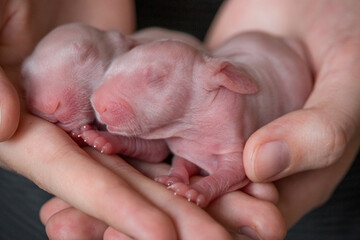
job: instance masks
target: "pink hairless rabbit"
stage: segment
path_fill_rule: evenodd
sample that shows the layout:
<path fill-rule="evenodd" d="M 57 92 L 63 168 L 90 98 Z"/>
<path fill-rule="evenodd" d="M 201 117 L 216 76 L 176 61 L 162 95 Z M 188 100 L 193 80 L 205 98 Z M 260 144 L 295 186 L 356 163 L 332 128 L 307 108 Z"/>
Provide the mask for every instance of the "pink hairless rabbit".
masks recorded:
<path fill-rule="evenodd" d="M 117 31 L 104 31 L 79 23 L 74 23 L 61 26 L 55 29 L 42 39 L 33 52 L 24 62 L 22 69 L 23 82 L 29 110 L 34 114 L 56 124 L 64 130 L 73 134 L 78 143 L 83 138 L 77 139 L 77 135 L 81 136 L 84 126 L 88 129 L 94 129 L 94 124 L 101 128 L 100 124 L 96 124 L 95 114 L 90 102 L 90 97 L 95 89 L 100 85 L 106 71 L 114 58 L 128 51 L 138 43 L 134 40 Z M 119 144 L 100 148 L 103 152 L 108 154 L 117 153 L 150 161 L 161 162 L 168 154 L 168 148 L 163 140 L 149 140 L 125 137 L 108 133 L 107 138 Z M 133 148 L 138 145 L 143 146 L 140 152 Z"/>
<path fill-rule="evenodd" d="M 249 182 L 244 172 L 242 160 L 245 141 L 255 130 L 272 120 L 288 112 L 301 108 L 310 92 L 312 85 L 311 75 L 300 45 L 294 41 L 286 40 L 258 32 L 247 32 L 235 36 L 210 54 L 183 41 L 171 40 L 160 40 L 142 44 L 121 55 L 116 57 L 107 71 L 101 85 L 95 91 L 91 98 L 98 120 L 107 127 L 108 132 L 121 136 L 134 137 L 149 140 L 164 139 L 174 154 L 171 172 L 167 175 L 156 179 L 167 185 L 179 194 L 203 207 L 220 195 L 243 187 Z M 88 138 L 90 142 L 100 138 L 104 144 L 117 145 L 116 141 L 99 131 L 92 131 Z M 189 184 L 189 177 L 202 172 L 205 177 L 193 184 Z M 138 150 L 143 147 L 138 145 Z"/>

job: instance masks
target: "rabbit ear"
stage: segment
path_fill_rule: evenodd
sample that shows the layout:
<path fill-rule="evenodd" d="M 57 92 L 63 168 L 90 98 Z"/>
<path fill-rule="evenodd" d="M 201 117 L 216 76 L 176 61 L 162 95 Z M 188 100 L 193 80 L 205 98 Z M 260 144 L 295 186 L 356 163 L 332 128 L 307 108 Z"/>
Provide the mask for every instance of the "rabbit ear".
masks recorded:
<path fill-rule="evenodd" d="M 209 85 L 208 88 L 214 90 L 223 87 L 228 89 L 236 93 L 243 94 L 252 94 L 257 93 L 258 89 L 255 83 L 252 79 L 246 72 L 246 71 L 233 65 L 233 64 L 225 60 L 214 58 L 209 58 L 206 62 L 207 68 L 211 73 L 212 77 L 208 80 Z"/>
<path fill-rule="evenodd" d="M 73 43 L 73 50 L 76 55 L 75 56 L 75 62 L 81 65 L 85 63 L 91 59 L 95 59 L 99 58 L 99 52 L 97 48 L 96 48 L 94 44 L 86 41 L 80 41 L 82 42 L 77 42 Z"/>

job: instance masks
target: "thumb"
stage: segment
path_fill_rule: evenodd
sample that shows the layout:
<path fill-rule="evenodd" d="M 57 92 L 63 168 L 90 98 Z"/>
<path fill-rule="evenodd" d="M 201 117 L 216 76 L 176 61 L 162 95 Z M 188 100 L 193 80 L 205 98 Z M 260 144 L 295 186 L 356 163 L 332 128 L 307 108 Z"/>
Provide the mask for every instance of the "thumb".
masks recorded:
<path fill-rule="evenodd" d="M 303 109 L 286 114 L 261 128 L 252 135 L 245 144 L 244 153 L 244 168 L 249 179 L 256 182 L 263 181 L 273 181 L 298 172 L 313 169 L 323 168 L 337 162 L 347 149 L 354 147 L 359 148 L 360 144 L 360 83 L 359 79 L 360 73 L 358 66 L 360 55 L 358 42 L 352 45 L 343 47 L 328 56 L 315 75 L 316 79 L 312 92 L 307 100 Z"/>
<path fill-rule="evenodd" d="M 258 130 L 249 138 L 245 146 L 244 153 L 244 167 L 247 175 L 253 182 L 272 181 L 299 172 L 312 169 L 322 168 L 332 164 L 341 157 L 350 138 L 346 130 L 345 121 L 339 121 L 335 120 L 324 111 L 317 109 L 304 109 L 284 115 Z"/>
<path fill-rule="evenodd" d="M 2 68 L 0 66 L 0 142 L 9 139 L 13 135 L 16 130 L 18 126 L 20 115 L 20 103 L 19 98 L 17 92 L 14 87 L 9 81 L 6 76 Z"/>

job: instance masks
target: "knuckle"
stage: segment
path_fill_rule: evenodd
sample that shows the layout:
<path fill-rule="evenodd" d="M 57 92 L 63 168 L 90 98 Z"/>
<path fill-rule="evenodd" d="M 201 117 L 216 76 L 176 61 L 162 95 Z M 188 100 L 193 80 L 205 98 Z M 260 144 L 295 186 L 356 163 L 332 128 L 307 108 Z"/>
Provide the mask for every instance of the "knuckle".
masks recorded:
<path fill-rule="evenodd" d="M 315 118 L 313 122 L 316 122 L 314 130 L 318 132 L 318 138 L 314 140 L 321 143 L 320 147 L 323 149 L 318 153 L 322 155 L 317 157 L 324 161 L 324 167 L 328 166 L 332 164 L 337 160 L 344 154 L 348 141 L 347 132 L 342 126 L 340 122 L 331 117 L 327 114 L 322 111 L 317 111 L 317 114 L 314 114 Z M 319 143 L 314 145 L 319 147 Z"/>
<path fill-rule="evenodd" d="M 345 131 L 339 124 L 334 121 L 328 121 L 328 134 L 329 132 L 328 139 L 328 143 L 326 147 L 328 153 L 327 157 L 333 161 L 336 159 L 338 159 L 344 154 L 348 141 L 347 135 Z"/>

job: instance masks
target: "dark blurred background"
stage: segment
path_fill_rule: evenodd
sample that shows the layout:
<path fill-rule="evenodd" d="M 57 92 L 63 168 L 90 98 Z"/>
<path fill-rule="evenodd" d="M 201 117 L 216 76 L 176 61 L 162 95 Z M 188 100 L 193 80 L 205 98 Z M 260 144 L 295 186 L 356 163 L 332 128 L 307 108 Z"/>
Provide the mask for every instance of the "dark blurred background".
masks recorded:
<path fill-rule="evenodd" d="M 223 1 L 219 0 L 187 0 L 175 1 L 153 0 L 149 1 L 145 0 L 137 0 L 136 3 L 138 28 L 141 29 L 146 27 L 157 26 L 185 32 L 192 34 L 201 40 L 203 40 L 215 14 Z"/>

